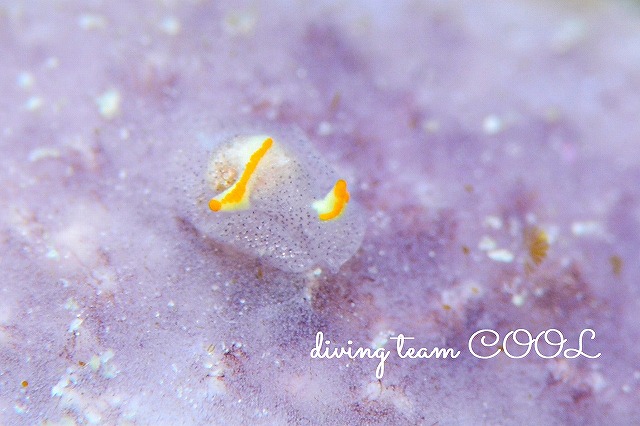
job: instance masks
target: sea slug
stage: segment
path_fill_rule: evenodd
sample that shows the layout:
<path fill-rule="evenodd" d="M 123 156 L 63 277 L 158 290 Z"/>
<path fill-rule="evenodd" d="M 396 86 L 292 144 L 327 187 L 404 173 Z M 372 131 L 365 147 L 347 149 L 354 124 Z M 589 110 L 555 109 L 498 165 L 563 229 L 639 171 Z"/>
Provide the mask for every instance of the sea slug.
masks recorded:
<path fill-rule="evenodd" d="M 188 218 L 203 235 L 216 241 L 234 247 L 244 254 L 260 258 L 264 263 L 288 272 L 304 272 L 316 267 L 326 268 L 334 273 L 354 255 L 363 240 L 365 224 L 362 209 L 350 196 L 346 180 L 341 177 L 320 157 L 306 137 L 295 131 L 280 130 L 273 132 L 240 132 L 219 137 L 202 137 L 196 153 L 190 157 L 187 165 L 191 170 L 185 183 L 185 195 L 191 200 Z"/>

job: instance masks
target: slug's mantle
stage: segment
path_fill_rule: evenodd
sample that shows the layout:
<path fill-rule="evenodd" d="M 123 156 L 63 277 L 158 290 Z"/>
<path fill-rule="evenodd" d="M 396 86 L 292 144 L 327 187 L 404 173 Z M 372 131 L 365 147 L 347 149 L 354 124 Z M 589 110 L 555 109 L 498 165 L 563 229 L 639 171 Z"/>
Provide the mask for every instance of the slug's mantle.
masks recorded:
<path fill-rule="evenodd" d="M 359 249 L 364 233 L 364 222 L 360 207 L 350 199 L 346 180 L 338 178 L 335 172 L 315 151 L 308 140 L 298 135 L 284 133 L 280 134 L 245 134 L 232 136 L 217 144 L 207 139 L 198 153 L 189 163 L 195 165 L 192 181 L 187 183 L 187 196 L 196 201 L 189 216 L 198 230 L 208 237 L 236 248 L 246 254 L 256 257 L 281 270 L 293 272 L 303 272 L 317 266 L 335 272 Z"/>

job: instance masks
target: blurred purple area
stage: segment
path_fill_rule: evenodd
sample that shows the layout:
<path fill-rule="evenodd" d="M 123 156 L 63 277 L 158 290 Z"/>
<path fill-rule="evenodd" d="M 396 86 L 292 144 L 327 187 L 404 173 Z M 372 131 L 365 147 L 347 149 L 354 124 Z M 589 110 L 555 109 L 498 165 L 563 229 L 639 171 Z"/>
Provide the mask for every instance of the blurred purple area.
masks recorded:
<path fill-rule="evenodd" d="M 112 2 L 71 0 L 62 2 L 0 2 L 0 423 L 9 425 L 308 424 L 631 424 L 640 422 L 640 71 L 640 7 L 637 2 L 552 1 L 174 1 Z M 325 158 L 349 181 L 351 197 L 364 207 L 368 227 L 361 248 L 335 275 L 320 269 L 289 275 L 200 235 L 188 220 L 193 204 L 179 188 L 188 165 L 177 160 L 205 137 L 260 124 L 302 129 Z M 551 327 L 561 330 L 574 347 L 581 329 L 595 329 L 597 337 L 584 343 L 586 352 L 603 354 L 599 359 L 473 358 L 466 349 L 468 337 L 483 327 L 505 332 L 525 327 L 534 335 Z M 337 345 L 392 348 L 395 334 L 413 335 L 415 346 L 453 347 L 464 352 L 459 358 L 411 360 L 389 357 L 382 380 L 375 379 L 376 360 L 310 359 L 318 330 Z"/>

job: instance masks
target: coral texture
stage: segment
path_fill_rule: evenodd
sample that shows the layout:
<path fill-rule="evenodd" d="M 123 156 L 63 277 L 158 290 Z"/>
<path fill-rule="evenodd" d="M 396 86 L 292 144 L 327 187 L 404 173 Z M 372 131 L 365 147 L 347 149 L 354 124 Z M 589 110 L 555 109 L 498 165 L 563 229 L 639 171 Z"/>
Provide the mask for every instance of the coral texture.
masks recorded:
<path fill-rule="evenodd" d="M 209 1 L 0 1 L 0 417 L 0 425 L 315 424 L 627 424 L 640 422 L 640 131 L 640 8 L 637 2 L 557 1 Z M 290 269 L 209 232 L 193 211 L 195 200 L 183 190 L 192 162 L 184 162 L 203 142 L 249 127 L 266 130 L 299 128 L 314 149 L 339 175 L 310 179 L 319 201 L 339 178 L 348 182 L 350 201 L 362 208 L 364 240 L 332 246 L 346 254 Z M 602 357 L 508 358 L 502 350 L 491 360 L 471 356 L 466 344 L 475 331 L 492 328 L 502 336 L 521 327 L 535 336 L 546 329 L 559 329 L 575 349 L 581 330 L 594 329 L 596 338 L 584 338 L 584 351 Z M 377 359 L 312 358 L 318 332 L 333 346 L 393 350 L 399 334 L 410 337 L 405 346 L 461 350 L 458 359 L 388 357 L 381 380 L 376 377 Z M 221 188 L 233 182 L 233 170 L 222 177 Z"/>

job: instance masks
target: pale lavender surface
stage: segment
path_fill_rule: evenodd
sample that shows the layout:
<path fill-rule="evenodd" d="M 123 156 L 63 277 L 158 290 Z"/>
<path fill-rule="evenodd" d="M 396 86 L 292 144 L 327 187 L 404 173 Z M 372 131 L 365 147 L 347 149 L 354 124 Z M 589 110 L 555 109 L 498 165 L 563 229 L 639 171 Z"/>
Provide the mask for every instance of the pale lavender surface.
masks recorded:
<path fill-rule="evenodd" d="M 640 420 L 640 293 L 637 286 L 640 273 L 640 13 L 637 4 L 589 2 L 209 2 L 2 2 L 0 8 L 0 424 L 401 424 L 624 424 Z M 351 184 L 352 197 L 364 205 L 369 221 L 362 249 L 335 275 L 286 275 L 202 239 L 183 218 L 189 204 L 175 188 L 184 170 L 175 160 L 178 151 L 192 149 L 198 137 L 256 121 L 299 126 Z M 535 332 L 554 326 L 573 339 L 587 326 L 599 333 L 588 350 L 604 354 L 599 360 L 475 359 L 467 354 L 455 360 L 389 360 L 382 383 L 374 378 L 375 361 L 313 360 L 308 356 L 318 329 L 336 342 L 370 345 L 395 332 L 416 337 L 417 345 L 465 347 L 469 334 L 486 326 L 504 332 L 521 326 Z M 523 234 L 526 225 L 544 229 L 552 240 L 548 258 L 528 275 Z M 619 272 L 612 267 L 612 258 L 623 261 Z"/>

